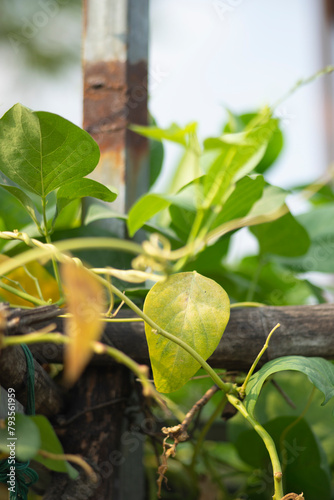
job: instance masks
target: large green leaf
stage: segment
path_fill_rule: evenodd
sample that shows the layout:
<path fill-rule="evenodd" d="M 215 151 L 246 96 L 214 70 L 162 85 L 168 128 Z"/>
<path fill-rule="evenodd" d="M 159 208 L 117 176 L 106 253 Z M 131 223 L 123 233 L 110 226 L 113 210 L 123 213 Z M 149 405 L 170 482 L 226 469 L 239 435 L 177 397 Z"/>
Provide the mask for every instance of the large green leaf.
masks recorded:
<path fill-rule="evenodd" d="M 91 172 L 98 163 L 100 153 L 98 146 L 89 134 L 75 125 L 58 115 L 46 112 L 33 112 L 21 105 L 16 103 L 0 120 L 0 170 L 10 179 L 23 188 L 42 197 L 66 183 L 83 177 Z"/>
<path fill-rule="evenodd" d="M 295 256 L 304 255 L 307 251 L 310 245 L 310 239 L 304 227 L 293 217 L 291 213 L 287 213 L 282 217 L 274 221 L 252 227 L 250 231 L 255 235 L 259 242 L 261 254 L 269 253 L 284 256 Z"/>
<path fill-rule="evenodd" d="M 38 428 L 41 442 L 39 447 L 43 450 L 51 453 L 60 455 L 64 454 L 63 448 L 53 428 L 47 418 L 41 415 L 37 415 L 29 418 Z M 51 470 L 68 473 L 68 474 L 73 480 L 78 476 L 78 472 L 65 460 L 57 460 L 44 457 L 38 454 L 39 455 L 34 456 L 34 460 L 41 463 Z"/>
<path fill-rule="evenodd" d="M 228 297 L 223 288 L 213 281 L 195 272 L 187 272 L 173 275 L 165 282 L 155 284 L 146 297 L 144 308 L 144 312 L 161 327 L 185 342 L 205 359 L 209 357 L 218 345 L 229 319 L 230 310 Z M 199 363 L 181 347 L 161 335 L 156 334 L 149 325 L 145 323 L 145 328 L 155 384 L 159 392 L 174 392 L 184 385 L 196 372 L 200 367 Z"/>
<path fill-rule="evenodd" d="M 246 388 L 246 395 L 244 403 L 248 411 L 253 415 L 254 409 L 262 387 L 266 379 L 271 375 L 278 372 L 288 370 L 297 371 L 305 374 L 314 385 L 318 389 L 323 393 L 324 397 L 323 405 L 327 403 L 334 395 L 334 366 L 331 362 L 321 358 L 316 357 L 312 358 L 308 358 L 300 356 L 288 356 L 275 359 L 267 363 L 257 372 L 252 376 Z"/>

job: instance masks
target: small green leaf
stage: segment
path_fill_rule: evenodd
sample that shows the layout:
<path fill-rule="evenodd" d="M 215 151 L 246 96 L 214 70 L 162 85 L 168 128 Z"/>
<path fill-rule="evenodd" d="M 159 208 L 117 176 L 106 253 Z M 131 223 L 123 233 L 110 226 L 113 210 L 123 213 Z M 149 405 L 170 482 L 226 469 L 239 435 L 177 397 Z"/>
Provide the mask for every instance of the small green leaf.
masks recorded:
<path fill-rule="evenodd" d="M 133 131 L 139 134 L 154 140 L 158 141 L 162 141 L 163 139 L 178 143 L 184 145 L 182 146 L 187 146 L 187 135 L 195 133 L 198 125 L 194 122 L 187 124 L 182 130 L 178 125 L 174 123 L 167 129 L 162 129 L 158 127 L 154 126 L 148 126 L 150 127 L 135 125 L 131 125 L 129 128 Z"/>
<path fill-rule="evenodd" d="M 254 409 L 262 387 L 266 379 L 271 375 L 280 371 L 289 370 L 297 371 L 305 374 L 314 385 L 318 389 L 323 393 L 324 397 L 323 405 L 327 403 L 334 395 L 334 366 L 331 362 L 321 358 L 308 358 L 300 356 L 287 356 L 275 359 L 267 363 L 257 372 L 251 377 L 246 388 L 246 395 L 244 403 L 249 413 L 254 414 Z"/>
<path fill-rule="evenodd" d="M 165 282 L 155 284 L 148 294 L 144 304 L 144 312 L 161 327 L 185 342 L 206 360 L 211 355 L 218 345 L 229 319 L 230 309 L 228 296 L 221 286 L 213 281 L 195 272 L 187 272 L 173 275 Z M 155 384 L 158 391 L 167 393 L 175 391 L 184 385 L 197 371 L 200 367 L 199 363 L 180 346 L 153 331 L 151 327 L 145 323 L 145 329 L 149 350 Z"/>
<path fill-rule="evenodd" d="M 96 198 L 106 202 L 111 202 L 115 200 L 117 196 L 117 190 L 114 188 L 110 189 L 98 182 L 91 179 L 85 178 L 81 178 L 83 179 L 78 179 L 72 182 L 67 183 L 59 188 L 57 195 L 57 199 L 64 198 L 69 200 L 73 200 L 79 198 L 87 197 L 87 196 Z"/>
<path fill-rule="evenodd" d="M 276 118 L 272 118 L 271 122 L 275 125 L 275 129 L 268 143 L 264 156 L 258 164 L 255 169 L 256 172 L 261 174 L 268 170 L 276 160 L 282 150 L 284 142 L 282 131 L 278 128 L 279 120 Z M 233 132 L 242 132 L 247 125 L 256 117 L 256 113 L 247 113 L 239 115 L 235 115 L 228 110 L 229 116 L 229 121 L 224 128 L 224 133 Z"/>
<path fill-rule="evenodd" d="M 38 227 L 39 227 L 39 223 L 37 211 L 35 206 L 33 202 L 29 196 L 23 192 L 20 188 L 13 186 L 8 185 L 0 184 L 0 187 L 4 189 L 16 198 L 25 209 L 37 226 Z"/>
<path fill-rule="evenodd" d="M 63 448 L 53 428 L 47 418 L 41 415 L 29 417 L 30 421 L 38 428 L 40 437 L 40 444 L 39 448 L 45 451 L 52 453 L 61 455 L 64 454 Z M 65 460 L 56 460 L 44 457 L 38 454 L 34 458 L 34 460 L 44 465 L 48 468 L 57 472 L 66 472 L 73 480 L 78 476 L 78 472 Z"/>
<path fill-rule="evenodd" d="M 291 213 L 288 213 L 277 220 L 267 223 L 258 225 L 250 229 L 253 234 L 255 235 L 259 242 L 261 254 L 269 253 L 284 256 L 295 256 L 304 255 L 307 251 L 310 245 L 310 239 L 304 227 L 293 217 Z"/>
<path fill-rule="evenodd" d="M 89 134 L 72 123 L 58 115 L 46 112 L 33 112 L 21 105 L 16 103 L 0 120 L 0 168 L 7 177 L 24 189 L 43 197 L 52 191 L 66 183 L 85 176 L 93 171 L 98 162 L 100 154 L 98 146 Z"/>
<path fill-rule="evenodd" d="M 231 220 L 246 216 L 256 201 L 262 196 L 264 185 L 264 178 L 259 175 L 255 176 L 247 176 L 238 181 L 233 191 L 223 206 L 222 210 L 218 215 L 212 227 L 216 227 L 230 220 Z"/>
<path fill-rule="evenodd" d="M 112 191 L 98 182 L 91 179 L 83 178 L 66 184 L 60 187 L 57 193 L 57 215 L 73 200 L 85 197 L 93 197 L 106 202 L 113 202 L 117 196 L 117 191 L 114 187 Z"/>
<path fill-rule="evenodd" d="M 196 135 L 189 138 L 189 146 L 185 151 L 182 157 L 180 162 L 177 167 L 175 172 L 171 183 L 168 189 L 168 193 L 174 194 L 178 192 L 183 188 L 193 181 L 198 178 L 202 175 L 202 171 L 200 165 L 200 149 Z"/>
<path fill-rule="evenodd" d="M 41 443 L 39 431 L 36 425 L 30 418 L 22 414 L 16 413 L 15 418 L 15 429 L 14 437 L 16 438 L 11 441 L 7 428 L 7 424 L 5 429 L 0 429 L 0 450 L 5 453 L 9 453 L 10 449 L 8 446 L 11 442 L 17 459 L 24 462 L 34 457 L 40 447 L 40 443 Z"/>
<path fill-rule="evenodd" d="M 149 187 L 151 188 L 154 184 L 159 176 L 162 168 L 164 156 L 164 149 L 162 143 L 156 141 L 150 140 L 149 145 L 150 150 L 149 157 Z"/>
<path fill-rule="evenodd" d="M 145 195 L 137 201 L 130 210 L 127 221 L 130 237 L 145 224 L 150 219 L 159 212 L 173 204 L 183 208 L 188 209 L 192 206 L 193 199 L 190 199 L 190 193 L 195 193 L 195 191 L 190 188 L 182 191 L 176 195 L 155 194 L 155 193 Z"/>
<path fill-rule="evenodd" d="M 127 225 L 128 225 L 129 235 L 132 236 L 150 219 L 159 212 L 169 206 L 171 202 L 165 195 L 159 194 L 147 194 L 138 200 L 129 211 Z"/>

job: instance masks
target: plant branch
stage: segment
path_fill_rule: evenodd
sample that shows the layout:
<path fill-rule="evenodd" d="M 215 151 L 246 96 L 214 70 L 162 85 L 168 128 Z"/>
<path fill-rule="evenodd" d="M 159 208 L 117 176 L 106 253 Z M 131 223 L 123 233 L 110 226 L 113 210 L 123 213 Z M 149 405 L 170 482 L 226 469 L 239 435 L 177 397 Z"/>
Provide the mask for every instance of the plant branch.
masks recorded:
<path fill-rule="evenodd" d="M 270 339 L 273 334 L 280 326 L 279 322 L 271 331 L 269 334 L 263 347 L 257 356 L 250 369 L 242 385 L 239 389 L 240 396 L 244 399 L 247 383 L 248 385 L 249 380 L 262 356 L 267 349 L 268 348 Z"/>
<path fill-rule="evenodd" d="M 15 295 L 24 300 L 28 301 L 37 306 L 42 306 L 49 305 L 50 303 L 44 300 L 42 300 L 31 295 L 23 291 L 13 287 L 0 281 L 0 288 L 1 288 Z"/>

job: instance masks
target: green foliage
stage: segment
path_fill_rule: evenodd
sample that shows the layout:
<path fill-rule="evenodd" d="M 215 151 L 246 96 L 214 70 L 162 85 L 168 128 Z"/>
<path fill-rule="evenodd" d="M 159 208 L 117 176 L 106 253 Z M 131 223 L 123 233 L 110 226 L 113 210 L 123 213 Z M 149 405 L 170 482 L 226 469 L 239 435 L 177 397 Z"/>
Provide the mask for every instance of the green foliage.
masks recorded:
<path fill-rule="evenodd" d="M 226 292 L 213 281 L 194 272 L 192 273 L 179 273 L 171 277 L 165 282 L 154 285 L 147 295 L 144 306 L 144 312 L 162 328 L 172 332 L 180 339 L 188 344 L 201 356 L 206 359 L 213 353 L 221 338 L 229 318 L 229 301 Z M 146 323 L 145 329 L 153 371 L 155 385 L 160 392 L 173 392 L 183 386 L 200 368 L 200 364 L 180 346 L 158 334 Z"/>
<path fill-rule="evenodd" d="M 218 137 L 209 137 L 201 145 L 196 134 L 198 124 L 192 123 L 182 128 L 175 124 L 167 129 L 133 126 L 132 130 L 150 139 L 150 186 L 157 180 L 163 163 L 163 141 L 172 141 L 182 149 L 182 157 L 164 193 L 148 192 L 135 203 L 128 214 L 118 214 L 107 204 L 116 200 L 116 191 L 85 177 L 92 172 L 99 160 L 98 146 L 88 134 L 58 115 L 42 112 L 32 112 L 18 103 L 0 119 L 0 227 L 3 253 L 11 257 L 22 253 L 22 242 L 48 250 L 52 233 L 54 241 L 91 235 L 95 241 L 77 246 L 82 265 L 90 268 L 88 275 L 96 274 L 107 290 L 111 311 L 115 295 L 133 309 L 144 321 L 155 385 L 158 391 L 168 393 L 185 414 L 212 384 L 212 380 L 190 380 L 202 365 L 222 392 L 213 397 L 191 429 L 193 440 L 183 447 L 178 442 L 177 459 L 170 466 L 171 492 L 165 498 L 181 498 L 188 493 L 194 500 L 210 487 L 216 497 L 230 500 L 246 495 L 253 500 L 267 500 L 272 497 L 273 481 L 269 461 L 277 474 L 279 461 L 283 464 L 284 487 L 288 491 L 304 491 L 306 500 L 321 498 L 331 500 L 330 467 L 334 466 L 333 451 L 328 422 L 320 427 L 298 406 L 298 415 L 292 416 L 280 407 L 267 382 L 270 377 L 279 378 L 286 370 L 304 374 L 323 396 L 325 405 L 334 395 L 334 369 L 332 363 L 319 358 L 289 356 L 269 362 L 249 378 L 242 374 L 217 373 L 205 363 L 219 343 L 229 319 L 230 302 L 256 301 L 270 305 L 306 304 L 325 301 L 323 291 L 298 273 L 308 271 L 333 272 L 333 192 L 328 185 L 320 190 L 313 207 L 303 214 L 293 217 L 286 204 L 287 191 L 267 183 L 266 173 L 275 162 L 283 146 L 283 136 L 270 108 L 237 116 L 229 112 L 229 120 Z M 66 461 L 41 455 L 38 450 L 61 455 L 63 450 L 49 422 L 43 417 L 18 417 L 20 443 L 17 449 L 22 460 L 35 459 L 52 470 L 76 474 Z M 217 424 L 223 433 L 218 413 L 226 398 L 255 428 L 247 431 L 239 417 L 232 418 L 232 442 L 203 444 L 205 431 Z M 231 263 L 231 247 L 238 230 L 249 227 L 259 246 L 258 255 L 245 256 Z M 125 221 L 130 236 L 141 230 L 140 238 L 150 237 L 141 245 L 114 238 Z M 292 461 L 286 460 L 286 452 L 296 441 L 300 449 Z M 283 496 L 282 486 L 275 481 L 275 500 Z M 63 299 L 57 263 L 53 260 L 54 272 Z M 305 383 L 299 381 L 294 389 L 297 400 Z M 97 237 L 113 236 L 104 240 L 104 248 L 97 249 Z M 3 442 L 5 434 L 0 428 L 0 450 L 5 451 Z M 19 296 L 27 292 L 18 283 L 15 293 Z M 79 351 L 72 342 L 72 357 L 77 360 Z M 130 367 L 145 380 L 140 368 Z M 87 286 L 79 286 L 80 293 L 88 293 Z M 119 287 L 128 287 L 126 296 L 121 294 Z M 152 278 L 158 281 L 147 293 Z M 85 338 L 81 331 L 77 346 Z M 130 296 L 140 307 L 144 302 L 143 311 L 132 302 Z M 266 404 L 269 392 L 272 405 Z M 7 259 L 0 266 L 6 270 Z M 132 282 L 142 282 L 134 289 Z M 14 210 L 5 209 L 10 202 Z M 196 450 L 196 439 L 202 446 Z M 78 312 L 78 325 L 83 318 Z M 203 424 L 209 419 L 208 429 Z M 11 282 L 6 278 L 0 284 Z M 246 394 L 243 405 L 244 385 Z"/>

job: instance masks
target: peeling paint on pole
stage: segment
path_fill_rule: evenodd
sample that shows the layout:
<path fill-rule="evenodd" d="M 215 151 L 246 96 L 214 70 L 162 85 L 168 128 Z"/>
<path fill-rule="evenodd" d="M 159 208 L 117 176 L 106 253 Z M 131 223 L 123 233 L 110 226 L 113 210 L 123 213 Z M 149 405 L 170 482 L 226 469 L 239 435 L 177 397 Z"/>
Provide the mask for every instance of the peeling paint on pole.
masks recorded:
<path fill-rule="evenodd" d="M 148 43 L 148 0 L 84 0 L 84 45 L 83 49 L 84 93 L 84 127 L 100 145 L 101 159 L 93 177 L 100 182 L 117 187 L 120 194 L 113 207 L 124 214 L 138 197 L 146 192 L 148 187 L 148 141 L 127 129 L 130 123 L 147 125 L 147 65 Z"/>

